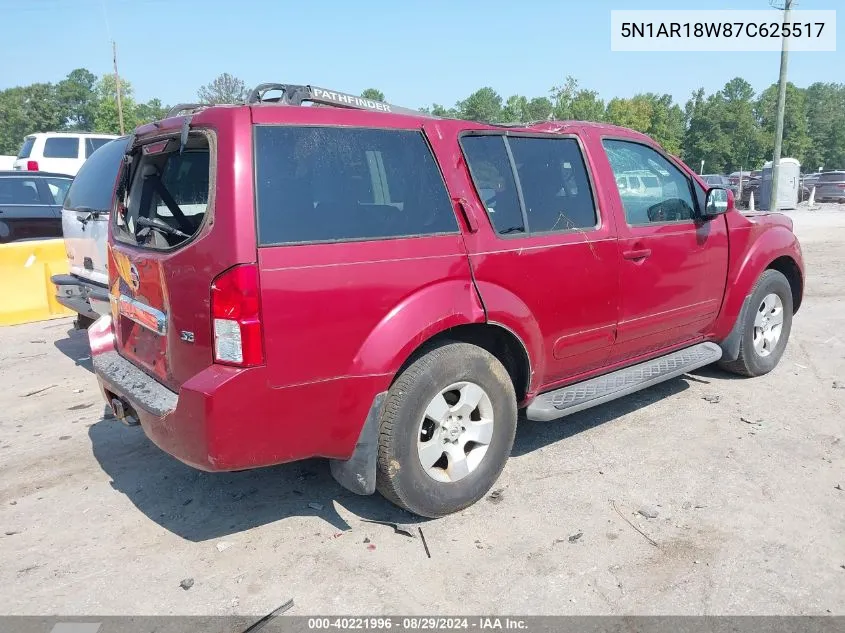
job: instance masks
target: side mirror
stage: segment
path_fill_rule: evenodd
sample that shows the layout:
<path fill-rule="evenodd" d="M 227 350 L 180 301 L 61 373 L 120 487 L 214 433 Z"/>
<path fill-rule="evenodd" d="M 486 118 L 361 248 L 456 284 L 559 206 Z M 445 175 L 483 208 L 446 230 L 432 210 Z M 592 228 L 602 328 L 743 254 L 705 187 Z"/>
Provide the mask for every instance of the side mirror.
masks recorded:
<path fill-rule="evenodd" d="M 734 197 L 732 192 L 728 189 L 721 187 L 713 187 L 707 190 L 704 213 L 704 218 L 711 218 L 723 214 L 734 207 Z"/>

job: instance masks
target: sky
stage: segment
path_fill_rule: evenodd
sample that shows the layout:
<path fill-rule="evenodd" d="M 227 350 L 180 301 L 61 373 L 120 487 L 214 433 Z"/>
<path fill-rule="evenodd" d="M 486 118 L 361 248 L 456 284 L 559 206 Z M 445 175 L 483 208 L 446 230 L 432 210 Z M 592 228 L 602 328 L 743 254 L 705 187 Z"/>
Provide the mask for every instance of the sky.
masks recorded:
<path fill-rule="evenodd" d="M 507 0 L 155 0 L 0 0 L 0 89 L 37 82 L 58 82 L 74 68 L 84 67 L 99 75 L 111 72 L 111 39 L 117 42 L 120 75 L 131 83 L 140 102 L 157 96 L 165 105 L 195 100 L 198 87 L 225 71 L 243 79 L 249 87 L 264 82 L 310 84 L 355 94 L 370 86 L 380 89 L 391 103 L 414 108 L 435 103 L 450 106 L 480 87 L 490 86 L 503 95 L 543 96 L 571 74 L 581 87 L 597 91 L 602 98 L 629 97 L 640 92 L 669 93 L 682 106 L 697 87 L 713 93 L 735 76 L 745 77 L 758 93 L 778 79 L 779 53 L 697 53 L 610 52 L 610 9 L 766 9 L 779 16 L 766 0 L 710 0 L 706 5 L 688 0 Z M 845 11 L 839 11 L 837 29 L 838 52 L 791 52 L 788 79 L 803 88 L 816 81 L 845 82 Z M 843 0 L 797 0 L 796 9 L 845 9 Z"/>

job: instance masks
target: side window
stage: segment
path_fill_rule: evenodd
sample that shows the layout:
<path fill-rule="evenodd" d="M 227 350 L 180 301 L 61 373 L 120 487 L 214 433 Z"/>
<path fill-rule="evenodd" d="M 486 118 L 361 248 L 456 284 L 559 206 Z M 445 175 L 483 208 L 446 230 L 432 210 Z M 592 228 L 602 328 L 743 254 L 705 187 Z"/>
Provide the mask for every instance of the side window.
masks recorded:
<path fill-rule="evenodd" d="M 7 178 L 0 178 L 0 204 L 17 205 L 38 205 L 43 204 L 40 198 L 37 185 L 34 179 L 19 177 L 11 177 Z"/>
<path fill-rule="evenodd" d="M 49 177 L 44 179 L 45 182 L 53 198 L 53 203 L 57 205 L 62 205 L 72 181 L 70 178 L 57 178 Z"/>
<path fill-rule="evenodd" d="M 633 225 L 691 220 L 695 217 L 695 205 L 689 181 L 683 172 L 652 148 L 635 142 L 605 139 L 603 144 L 616 179 L 619 192 L 624 208 L 628 225 Z M 627 176 L 630 186 L 624 188 L 618 184 L 621 176 Z M 634 189 L 630 185 L 634 182 L 638 184 Z"/>
<path fill-rule="evenodd" d="M 421 133 L 417 131 L 326 127 L 255 126 L 256 193 L 259 236 L 259 245 L 267 245 L 393 238 L 458 232 L 457 220 L 438 167 Z"/>
<path fill-rule="evenodd" d="M 69 158 L 76 159 L 79 155 L 79 137 L 52 137 L 46 139 L 43 154 L 44 158 Z"/>
<path fill-rule="evenodd" d="M 460 141 L 478 194 L 485 207 L 496 232 L 501 235 L 526 232 L 514 177 L 506 149 L 504 137 L 496 135 L 466 136 Z"/>
<path fill-rule="evenodd" d="M 585 164 L 577 141 L 572 138 L 548 138 L 510 137 L 508 139 L 519 178 L 526 210 L 529 232 L 534 233 L 593 228 L 597 225 L 597 215 Z"/>
<path fill-rule="evenodd" d="M 85 151 L 85 157 L 89 158 L 93 152 L 112 140 L 107 138 L 102 138 L 84 137 Z"/>

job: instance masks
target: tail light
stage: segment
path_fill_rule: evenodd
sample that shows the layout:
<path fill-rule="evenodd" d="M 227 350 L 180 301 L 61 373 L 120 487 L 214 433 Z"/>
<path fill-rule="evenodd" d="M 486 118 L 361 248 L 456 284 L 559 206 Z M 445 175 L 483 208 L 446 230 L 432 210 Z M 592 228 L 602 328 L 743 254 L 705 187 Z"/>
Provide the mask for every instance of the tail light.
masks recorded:
<path fill-rule="evenodd" d="M 264 363 L 263 330 L 261 320 L 260 291 L 258 269 L 253 263 L 233 267 L 221 274 L 211 284 L 211 309 L 214 343 L 214 362 L 242 367 L 256 366 Z"/>
<path fill-rule="evenodd" d="M 37 161 L 29 160 L 26 164 L 26 170 L 29 171 L 39 171 L 39 165 Z"/>
<path fill-rule="evenodd" d="M 840 183 L 836 186 L 840 189 L 841 189 L 845 190 L 845 183 Z"/>

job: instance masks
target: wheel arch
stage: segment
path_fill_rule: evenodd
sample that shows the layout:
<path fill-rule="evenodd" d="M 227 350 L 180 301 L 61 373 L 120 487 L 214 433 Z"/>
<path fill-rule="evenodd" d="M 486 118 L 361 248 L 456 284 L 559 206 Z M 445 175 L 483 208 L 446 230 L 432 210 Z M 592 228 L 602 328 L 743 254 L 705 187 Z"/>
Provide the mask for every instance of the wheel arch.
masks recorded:
<path fill-rule="evenodd" d="M 459 325 L 442 330 L 421 343 L 404 361 L 394 376 L 393 381 L 413 362 L 432 349 L 446 342 L 462 342 L 476 345 L 487 351 L 502 362 L 510 377 L 516 393 L 518 403 L 523 402 L 529 392 L 532 373 L 531 362 L 526 345 L 515 332 L 506 326 L 493 322 L 485 322 Z"/>

